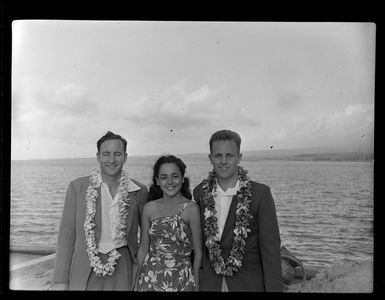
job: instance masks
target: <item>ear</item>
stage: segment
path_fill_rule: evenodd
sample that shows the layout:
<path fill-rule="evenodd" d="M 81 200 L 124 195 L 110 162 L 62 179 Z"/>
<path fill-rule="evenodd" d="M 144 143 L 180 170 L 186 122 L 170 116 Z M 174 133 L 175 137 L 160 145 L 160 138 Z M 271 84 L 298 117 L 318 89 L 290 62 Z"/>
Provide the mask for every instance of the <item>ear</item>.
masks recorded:
<path fill-rule="evenodd" d="M 96 153 L 97 161 L 100 162 L 100 156 L 99 152 Z"/>
<path fill-rule="evenodd" d="M 208 156 L 209 159 L 211 164 L 213 164 L 212 159 L 211 152 Z"/>
<path fill-rule="evenodd" d="M 155 177 L 156 182 L 157 183 L 155 184 L 159 186 L 159 181 L 157 177 Z"/>
<path fill-rule="evenodd" d="M 240 153 L 239 156 L 238 160 L 238 164 L 240 164 L 242 159 L 242 153 Z"/>

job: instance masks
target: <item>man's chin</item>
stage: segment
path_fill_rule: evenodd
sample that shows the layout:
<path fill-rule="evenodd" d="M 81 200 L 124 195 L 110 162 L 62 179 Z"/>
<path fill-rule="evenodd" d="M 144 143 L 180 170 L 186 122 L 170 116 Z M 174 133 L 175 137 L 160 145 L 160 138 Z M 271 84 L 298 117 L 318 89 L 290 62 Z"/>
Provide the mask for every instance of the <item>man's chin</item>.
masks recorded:
<path fill-rule="evenodd" d="M 116 177 L 120 175 L 121 173 L 121 169 L 118 169 L 114 170 L 104 170 L 104 174 L 111 177 Z"/>
<path fill-rule="evenodd" d="M 228 172 L 218 172 L 217 170 L 216 175 L 217 173 L 217 178 L 220 179 L 224 180 L 228 180 L 234 177 L 234 174 L 232 174 Z"/>

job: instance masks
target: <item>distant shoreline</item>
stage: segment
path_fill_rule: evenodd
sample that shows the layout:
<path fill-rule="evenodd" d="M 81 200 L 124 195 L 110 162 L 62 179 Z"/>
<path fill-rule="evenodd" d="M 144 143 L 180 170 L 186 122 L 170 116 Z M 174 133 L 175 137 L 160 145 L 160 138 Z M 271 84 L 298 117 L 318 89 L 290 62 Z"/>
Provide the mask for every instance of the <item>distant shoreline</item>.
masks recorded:
<path fill-rule="evenodd" d="M 311 150 L 312 149 L 278 150 L 242 151 L 242 161 L 261 161 L 265 160 L 294 161 L 333 161 L 340 162 L 338 161 L 357 162 L 374 162 L 374 152 L 366 151 L 346 151 L 340 152 L 331 150 L 323 152 L 316 149 Z M 36 159 L 15 159 L 10 162 L 29 162 L 46 161 L 44 162 L 53 161 L 95 161 L 96 164 L 96 157 L 78 157 L 76 158 L 58 158 Z M 165 152 L 158 155 L 136 155 L 128 156 L 127 163 L 134 162 L 134 160 L 139 160 L 153 158 L 155 159 L 161 155 L 167 154 Z M 193 153 L 189 154 L 174 154 L 182 159 L 207 158 L 208 153 Z"/>
<path fill-rule="evenodd" d="M 363 153 L 365 154 L 357 153 L 317 153 L 315 154 L 301 154 L 282 157 L 266 158 L 244 158 L 245 161 L 262 160 L 272 160 L 295 161 L 327 161 L 338 162 L 342 161 L 351 162 L 374 162 L 374 157 L 373 153 Z"/>

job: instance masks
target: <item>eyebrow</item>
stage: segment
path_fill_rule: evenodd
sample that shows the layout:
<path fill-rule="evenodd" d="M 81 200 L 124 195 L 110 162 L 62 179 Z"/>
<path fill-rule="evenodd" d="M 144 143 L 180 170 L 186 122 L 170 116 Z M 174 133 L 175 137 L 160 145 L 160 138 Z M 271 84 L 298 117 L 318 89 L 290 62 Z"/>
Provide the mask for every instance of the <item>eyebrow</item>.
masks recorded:
<path fill-rule="evenodd" d="M 102 154 L 112 153 L 110 151 L 106 150 L 101 152 L 103 153 Z M 124 152 L 122 151 L 114 151 L 113 153 L 117 154 L 116 153 L 122 154 Z"/>
<path fill-rule="evenodd" d="M 173 172 L 175 173 L 171 173 L 171 175 L 179 175 L 182 173 L 178 172 Z M 165 173 L 162 173 L 158 175 L 161 176 L 166 175 L 166 176 L 169 174 Z"/>

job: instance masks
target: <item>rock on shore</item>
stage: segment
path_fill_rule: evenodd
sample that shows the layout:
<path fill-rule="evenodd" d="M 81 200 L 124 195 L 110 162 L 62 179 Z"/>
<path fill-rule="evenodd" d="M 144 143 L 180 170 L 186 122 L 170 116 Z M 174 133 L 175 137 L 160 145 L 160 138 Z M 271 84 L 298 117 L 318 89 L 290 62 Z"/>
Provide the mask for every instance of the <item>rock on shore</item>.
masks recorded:
<path fill-rule="evenodd" d="M 315 277 L 310 280 L 308 280 L 291 284 L 286 292 L 309 293 L 369 293 L 373 292 L 373 261 L 366 261 L 359 263 L 347 263 L 320 270 L 320 271 Z"/>

